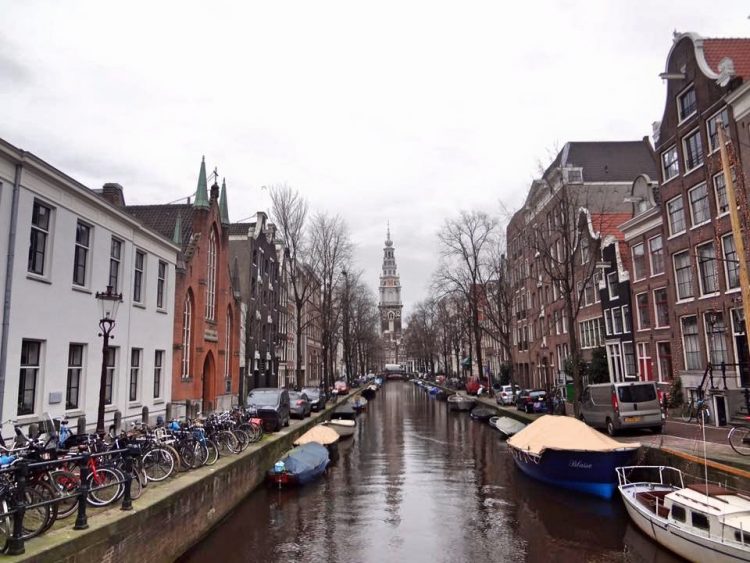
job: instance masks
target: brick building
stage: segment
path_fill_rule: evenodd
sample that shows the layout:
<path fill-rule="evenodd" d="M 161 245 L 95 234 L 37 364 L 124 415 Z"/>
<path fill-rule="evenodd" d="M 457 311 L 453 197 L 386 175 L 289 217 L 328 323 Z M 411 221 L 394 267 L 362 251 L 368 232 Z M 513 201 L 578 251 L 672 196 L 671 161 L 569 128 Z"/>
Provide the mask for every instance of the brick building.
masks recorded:
<path fill-rule="evenodd" d="M 194 201 L 182 204 L 126 206 L 128 212 L 158 232 L 172 239 L 182 249 L 178 260 L 175 290 L 174 356 L 172 379 L 172 402 L 175 415 L 227 408 L 237 401 L 239 378 L 239 292 L 233 288 L 229 257 L 229 221 L 225 183 L 220 190 L 215 179 L 209 193 L 204 160 L 200 167 L 198 183 Z"/>
<path fill-rule="evenodd" d="M 720 159 L 717 126 L 719 120 L 725 123 L 732 147 L 737 147 L 738 129 L 726 97 L 750 75 L 750 39 L 704 39 L 692 33 L 676 34 L 662 76 L 667 82 L 665 111 L 655 136 L 655 150 L 659 160 L 660 195 L 666 265 L 667 299 L 673 304 L 670 313 L 673 368 L 687 390 L 698 388 L 708 365 L 730 364 L 726 390 L 716 394 L 714 404 L 723 410 L 727 398 L 732 409 L 739 401 L 740 373 L 735 364 L 748 361 L 741 304 L 737 259 L 729 216 L 729 205 Z"/>

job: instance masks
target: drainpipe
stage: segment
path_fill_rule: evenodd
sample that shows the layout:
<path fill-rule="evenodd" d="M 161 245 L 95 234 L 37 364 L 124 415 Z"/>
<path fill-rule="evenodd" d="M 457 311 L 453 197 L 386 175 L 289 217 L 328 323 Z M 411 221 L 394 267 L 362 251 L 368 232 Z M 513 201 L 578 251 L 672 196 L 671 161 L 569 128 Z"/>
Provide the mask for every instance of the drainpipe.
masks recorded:
<path fill-rule="evenodd" d="M 6 281 L 4 294 L 2 324 L 2 333 L 0 341 L 0 420 L 2 420 L 6 376 L 7 354 L 11 306 L 13 271 L 15 252 L 15 246 L 19 195 L 21 179 L 23 168 L 23 162 L 18 162 L 16 168 L 12 196 L 10 226 L 9 230 L 8 251 L 6 266 Z M 22 161 L 26 153 L 22 152 Z"/>

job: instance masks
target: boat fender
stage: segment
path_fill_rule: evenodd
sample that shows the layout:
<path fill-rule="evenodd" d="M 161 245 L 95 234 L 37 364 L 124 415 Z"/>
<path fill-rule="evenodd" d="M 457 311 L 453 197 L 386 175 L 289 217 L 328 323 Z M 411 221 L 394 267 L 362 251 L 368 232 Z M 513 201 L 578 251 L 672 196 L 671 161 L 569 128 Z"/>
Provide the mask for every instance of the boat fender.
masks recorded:
<path fill-rule="evenodd" d="M 283 461 L 279 461 L 275 463 L 274 468 L 274 472 L 279 473 L 280 473 L 284 472 L 285 468 L 285 464 Z"/>

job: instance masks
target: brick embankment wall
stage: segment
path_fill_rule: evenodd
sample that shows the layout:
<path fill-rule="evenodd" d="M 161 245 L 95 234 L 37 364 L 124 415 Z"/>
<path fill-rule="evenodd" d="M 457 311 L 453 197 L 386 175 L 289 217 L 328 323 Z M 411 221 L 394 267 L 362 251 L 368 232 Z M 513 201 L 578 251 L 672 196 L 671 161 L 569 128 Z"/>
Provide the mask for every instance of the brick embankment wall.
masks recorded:
<path fill-rule="evenodd" d="M 113 508 L 95 513 L 90 512 L 88 530 L 76 531 L 72 529 L 73 519 L 67 519 L 63 526 L 53 528 L 49 533 L 26 542 L 26 554 L 15 557 L 0 556 L 1 561 L 65 562 L 69 563 L 135 561 L 142 563 L 172 561 L 198 542 L 251 492 L 264 482 L 265 473 L 292 446 L 295 439 L 315 425 L 329 417 L 336 406 L 332 404 L 329 408 L 281 433 L 274 434 L 236 456 L 223 458 L 215 465 L 183 474 L 164 484 L 149 485 L 139 499 L 133 502 L 133 510 L 128 512 Z"/>

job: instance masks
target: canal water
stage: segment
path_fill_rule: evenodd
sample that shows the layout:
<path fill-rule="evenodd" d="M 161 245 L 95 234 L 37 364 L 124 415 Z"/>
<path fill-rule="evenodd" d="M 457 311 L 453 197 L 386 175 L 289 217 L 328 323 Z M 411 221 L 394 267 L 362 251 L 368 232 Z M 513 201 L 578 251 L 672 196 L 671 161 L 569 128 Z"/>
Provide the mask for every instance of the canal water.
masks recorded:
<path fill-rule="evenodd" d="M 341 446 L 341 456 L 322 479 L 301 489 L 285 490 L 263 487 L 254 492 L 206 538 L 180 560 L 186 562 L 345 562 L 455 562 L 534 561 L 574 562 L 595 561 L 671 562 L 679 561 L 644 536 L 629 522 L 619 497 L 609 502 L 555 489 L 528 479 L 515 468 L 512 458 L 497 432 L 486 424 L 472 421 L 466 414 L 449 412 L 446 403 L 435 401 L 409 382 L 388 382 L 358 420 L 357 435 Z"/>

